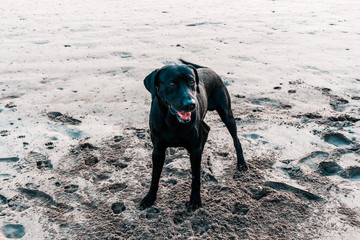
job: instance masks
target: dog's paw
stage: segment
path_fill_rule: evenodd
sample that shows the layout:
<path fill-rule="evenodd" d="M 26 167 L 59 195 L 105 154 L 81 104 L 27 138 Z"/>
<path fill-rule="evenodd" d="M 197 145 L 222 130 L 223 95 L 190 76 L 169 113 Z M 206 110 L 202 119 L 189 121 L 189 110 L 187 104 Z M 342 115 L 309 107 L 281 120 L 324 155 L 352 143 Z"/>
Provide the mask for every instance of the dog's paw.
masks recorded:
<path fill-rule="evenodd" d="M 143 210 L 152 206 L 154 203 L 156 199 L 156 196 L 155 196 L 151 194 L 147 194 L 141 201 L 139 207 L 140 210 Z"/>
<path fill-rule="evenodd" d="M 246 166 L 246 162 L 245 164 L 239 164 L 237 165 L 237 169 L 240 171 L 247 171 L 248 169 L 247 164 Z"/>
<path fill-rule="evenodd" d="M 186 204 L 188 211 L 194 211 L 199 208 L 203 206 L 202 205 L 201 198 L 199 197 L 191 197 L 189 202 Z"/>

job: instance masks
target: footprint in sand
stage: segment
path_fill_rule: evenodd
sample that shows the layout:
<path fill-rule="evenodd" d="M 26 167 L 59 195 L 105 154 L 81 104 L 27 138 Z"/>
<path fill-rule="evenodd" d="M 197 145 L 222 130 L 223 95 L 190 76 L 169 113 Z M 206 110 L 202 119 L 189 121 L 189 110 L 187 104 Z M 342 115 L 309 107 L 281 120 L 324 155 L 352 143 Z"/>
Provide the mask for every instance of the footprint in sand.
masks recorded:
<path fill-rule="evenodd" d="M 246 96 L 238 94 L 237 94 L 235 95 L 234 96 L 234 97 L 242 99 L 246 98 Z"/>
<path fill-rule="evenodd" d="M 0 158 L 0 162 L 18 162 L 19 160 L 19 158 L 17 157 L 9 157 L 7 158 Z"/>
<path fill-rule="evenodd" d="M 28 160 L 32 162 L 36 162 L 36 167 L 39 169 L 48 170 L 53 168 L 53 166 L 51 162 L 52 161 L 48 159 L 48 157 L 42 154 L 37 152 L 31 151 L 26 158 L 26 160 Z"/>
<path fill-rule="evenodd" d="M 353 167 L 350 167 L 344 170 L 340 175 L 341 177 L 349 179 L 359 179 L 360 177 L 360 167 L 356 166 L 351 166 Z"/>
<path fill-rule="evenodd" d="M 73 139 L 80 139 L 83 135 L 84 134 L 83 131 L 75 129 L 67 129 L 66 132 L 69 136 L 70 137 Z"/>
<path fill-rule="evenodd" d="M 47 142 L 49 143 L 45 143 L 46 148 L 50 150 L 53 149 L 55 148 L 53 147 L 55 147 L 53 142 Z"/>
<path fill-rule="evenodd" d="M 356 166 L 352 166 L 346 169 L 343 169 L 340 165 L 333 161 L 329 161 L 331 162 L 321 162 L 319 165 L 319 171 L 323 176 L 327 176 L 338 175 L 344 178 L 349 179 L 359 179 L 360 177 L 360 167 Z"/>
<path fill-rule="evenodd" d="M 336 95 L 335 99 L 331 100 L 330 105 L 333 109 L 334 110 L 340 112 L 344 111 L 347 107 L 347 105 L 349 102 L 349 101 L 343 98 L 341 98 L 337 96 Z"/>
<path fill-rule="evenodd" d="M 52 165 L 50 160 L 46 160 L 44 161 L 37 161 L 36 164 L 37 168 L 40 169 L 53 169 L 53 165 Z"/>
<path fill-rule="evenodd" d="M 79 150 L 87 152 L 90 151 L 97 150 L 100 148 L 93 145 L 90 143 L 85 142 L 85 143 L 80 144 L 79 146 Z"/>
<path fill-rule="evenodd" d="M 72 151 L 77 154 L 81 154 L 83 156 L 85 165 L 89 166 L 93 166 L 97 164 L 100 160 L 99 159 L 95 154 L 96 151 L 99 150 L 99 147 L 97 147 L 89 143 L 85 142 L 86 143 L 82 143 Z"/>
<path fill-rule="evenodd" d="M 73 193 L 77 191 L 79 187 L 78 185 L 70 184 L 72 185 L 68 185 L 64 187 L 64 192 L 69 193 Z"/>
<path fill-rule="evenodd" d="M 266 106 L 275 107 L 285 109 L 291 109 L 292 107 L 291 105 L 280 102 L 276 100 L 271 99 L 266 97 L 261 97 L 263 98 L 254 98 L 250 99 L 250 102 L 255 105 Z"/>
<path fill-rule="evenodd" d="M 323 137 L 325 141 L 326 142 L 334 145 L 338 147 L 345 146 L 346 146 L 352 143 L 352 141 L 351 141 L 342 134 L 340 133 L 328 133 L 323 136 Z"/>
<path fill-rule="evenodd" d="M 248 142 L 252 144 L 256 144 L 254 145 L 256 146 L 260 144 L 267 144 L 268 142 L 264 140 L 262 140 L 263 138 L 264 137 L 257 134 L 253 133 L 250 134 L 244 134 L 241 136 L 245 137 Z"/>
<path fill-rule="evenodd" d="M 9 103 L 5 105 L 5 108 L 14 108 L 18 106 L 13 103 L 13 102 L 9 102 Z"/>
<path fill-rule="evenodd" d="M 78 125 L 82 122 L 80 120 L 72 118 L 72 117 L 65 115 L 59 112 L 49 112 L 48 114 L 47 112 L 47 117 L 51 120 L 56 122 L 60 122 L 66 124 L 74 125 Z"/>
<path fill-rule="evenodd" d="M 359 118 L 355 118 L 347 115 L 342 115 L 340 116 L 329 117 L 328 119 L 329 121 L 338 122 L 346 122 L 346 121 L 350 122 L 355 123 L 359 121 L 360 121 L 360 119 Z"/>
<path fill-rule="evenodd" d="M 334 175 L 342 171 L 343 171 L 343 169 L 339 164 L 334 161 L 324 161 L 320 163 L 318 169 L 319 167 L 319 172 L 324 176 L 329 176 Z"/>
<path fill-rule="evenodd" d="M 146 133 L 145 129 L 136 129 L 136 131 L 135 135 L 140 139 L 145 139 L 146 137 L 145 131 Z"/>
<path fill-rule="evenodd" d="M 263 138 L 263 137 L 257 134 L 252 133 L 254 134 L 243 134 L 242 136 L 246 138 L 256 139 Z"/>
<path fill-rule="evenodd" d="M 301 179 L 306 178 L 306 176 L 303 171 L 302 171 L 300 166 L 292 166 L 290 167 L 283 167 L 282 170 L 288 174 L 291 179 Z"/>
<path fill-rule="evenodd" d="M 307 114 L 299 115 L 297 116 L 300 117 L 306 117 L 308 119 L 318 119 L 322 118 L 322 116 L 316 113 L 305 113 Z"/>
<path fill-rule="evenodd" d="M 36 202 L 40 205 L 49 208 L 54 207 L 71 210 L 73 208 L 64 204 L 56 202 L 53 198 L 53 197 L 46 193 L 38 190 L 34 190 L 25 188 L 18 188 L 19 191 L 30 200 L 32 200 Z"/>
<path fill-rule="evenodd" d="M 126 189 L 127 189 L 128 186 L 124 183 L 115 183 L 117 184 L 113 184 L 108 187 L 108 190 L 112 193 L 120 192 Z"/>
<path fill-rule="evenodd" d="M 315 151 L 311 153 L 307 156 L 299 160 L 300 163 L 307 162 L 309 160 L 315 159 L 318 158 L 324 158 L 324 159 L 328 158 L 330 154 L 326 152 L 320 151 Z"/>
<path fill-rule="evenodd" d="M 125 204 L 121 202 L 115 202 L 117 203 L 113 203 L 111 207 L 112 210 L 114 214 L 119 214 L 124 211 L 126 210 Z"/>
<path fill-rule="evenodd" d="M 2 231 L 4 235 L 6 238 L 17 239 L 22 238 L 26 233 L 24 226 L 20 224 L 7 224 L 3 226 Z"/>
<path fill-rule="evenodd" d="M 122 136 L 114 136 L 114 142 L 119 142 L 125 139 L 124 138 L 123 136 Z"/>
<path fill-rule="evenodd" d="M 2 195 L 0 195 L 0 205 L 3 205 L 8 203 L 8 201 L 6 197 Z"/>
<path fill-rule="evenodd" d="M 6 130 L 2 130 L 1 132 L 0 130 L 0 136 L 5 137 L 10 135 L 10 131 Z"/>

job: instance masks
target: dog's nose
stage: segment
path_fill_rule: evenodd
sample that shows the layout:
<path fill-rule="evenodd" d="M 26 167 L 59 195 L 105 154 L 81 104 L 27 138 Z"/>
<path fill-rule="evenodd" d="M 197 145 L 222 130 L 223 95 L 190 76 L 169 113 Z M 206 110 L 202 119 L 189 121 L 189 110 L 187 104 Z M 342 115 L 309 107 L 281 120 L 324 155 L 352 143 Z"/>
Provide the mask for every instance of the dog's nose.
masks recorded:
<path fill-rule="evenodd" d="M 186 112 L 190 112 L 194 110 L 195 108 L 195 101 L 192 99 L 188 100 L 185 100 L 184 103 L 184 109 Z"/>

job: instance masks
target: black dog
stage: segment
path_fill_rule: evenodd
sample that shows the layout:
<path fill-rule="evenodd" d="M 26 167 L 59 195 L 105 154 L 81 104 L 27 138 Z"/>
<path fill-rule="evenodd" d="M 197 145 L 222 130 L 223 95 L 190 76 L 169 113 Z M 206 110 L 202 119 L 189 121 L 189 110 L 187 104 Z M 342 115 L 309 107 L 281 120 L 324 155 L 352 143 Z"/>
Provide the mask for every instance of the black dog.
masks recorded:
<path fill-rule="evenodd" d="M 150 121 L 151 139 L 154 147 L 152 155 L 152 179 L 150 189 L 146 196 L 142 200 L 140 204 L 141 209 L 149 207 L 155 202 L 159 181 L 165 158 L 165 151 L 167 147 L 184 147 L 190 154 L 190 158 L 192 174 L 191 196 L 190 197 L 189 208 L 194 209 L 201 207 L 200 188 L 200 170 L 202 153 L 207 139 L 210 128 L 203 120 L 207 111 L 211 111 L 216 110 L 232 136 L 237 155 L 237 168 L 242 171 L 248 170 L 244 159 L 241 145 L 237 136 L 237 129 L 230 105 L 230 98 L 227 90 L 220 77 L 213 70 L 179 59 L 185 65 L 169 65 L 153 71 L 144 80 L 144 84 L 146 88 L 152 95 L 152 100 L 150 116 Z"/>

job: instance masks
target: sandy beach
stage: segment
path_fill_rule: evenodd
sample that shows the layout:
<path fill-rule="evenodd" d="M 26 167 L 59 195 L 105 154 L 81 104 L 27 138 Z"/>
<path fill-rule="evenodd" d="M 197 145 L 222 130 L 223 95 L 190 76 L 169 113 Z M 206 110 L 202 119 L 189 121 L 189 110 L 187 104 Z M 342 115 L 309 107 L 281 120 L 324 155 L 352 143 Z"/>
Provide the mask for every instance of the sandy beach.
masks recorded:
<path fill-rule="evenodd" d="M 68 239 L 274 239 L 360 239 L 360 227 L 360 4 L 357 0 L 334 1 L 267 0 L 149 1 L 82 0 L 14 1 L 4 0 L 0 8 L 0 239 Z M 139 203 L 147 192 L 151 178 L 151 158 L 152 146 L 148 129 L 151 96 L 143 84 L 144 77 L 155 69 L 167 64 L 179 63 L 179 58 L 211 68 L 220 75 L 229 91 L 240 138 L 249 170 L 243 173 L 236 171 L 236 155 L 230 135 L 217 114 L 209 111 L 205 120 L 211 128 L 202 159 L 202 209 L 187 212 L 186 203 L 189 199 L 191 178 L 189 157 L 184 149 L 168 148 L 157 200 L 151 208 L 139 210 Z"/>

